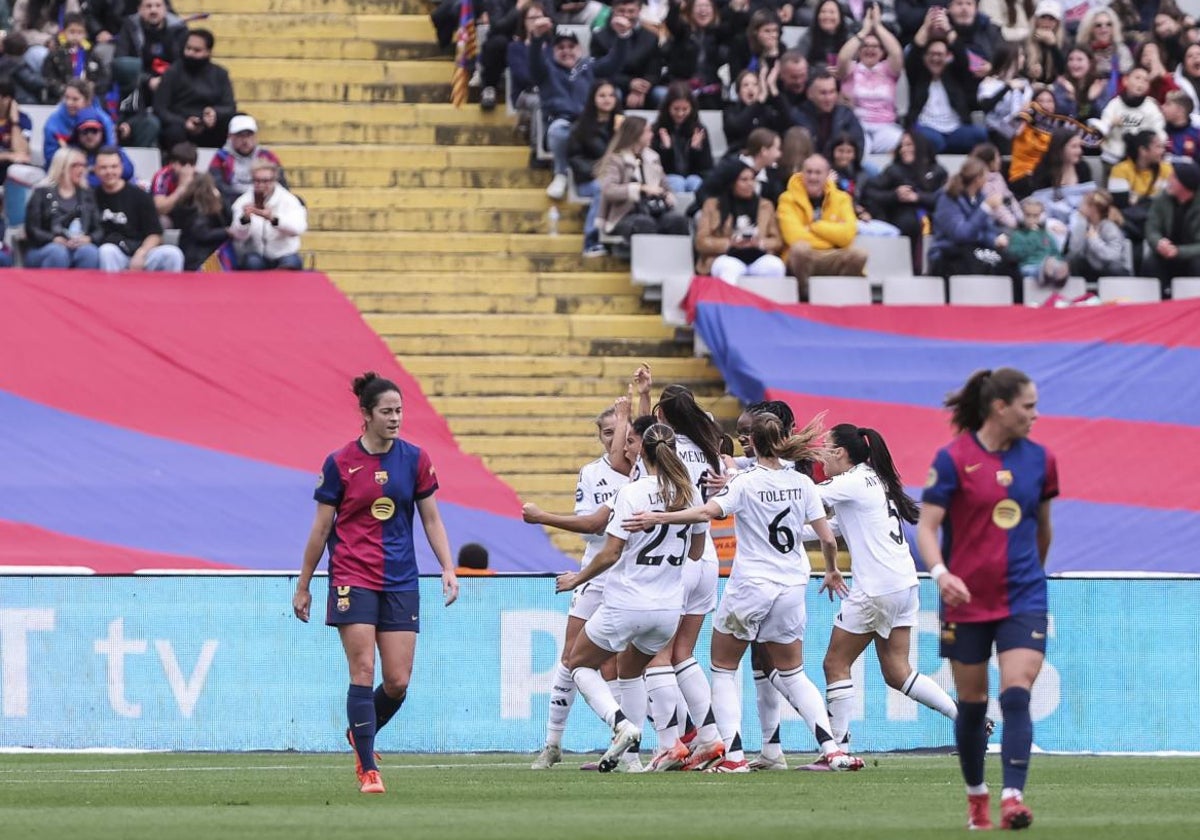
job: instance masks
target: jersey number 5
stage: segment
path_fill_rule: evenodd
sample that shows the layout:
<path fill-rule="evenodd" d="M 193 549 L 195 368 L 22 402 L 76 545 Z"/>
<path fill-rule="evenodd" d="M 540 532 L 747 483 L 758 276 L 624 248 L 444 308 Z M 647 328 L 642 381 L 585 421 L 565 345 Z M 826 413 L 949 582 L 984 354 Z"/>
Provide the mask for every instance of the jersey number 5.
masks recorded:
<path fill-rule="evenodd" d="M 905 539 L 902 524 L 902 520 L 896 506 L 890 497 L 887 497 L 886 502 L 889 517 L 895 519 L 897 528 L 895 532 L 889 531 L 888 536 L 898 545 L 904 545 Z"/>
<path fill-rule="evenodd" d="M 682 545 L 678 555 L 664 553 L 660 554 L 649 553 L 659 548 L 667 537 L 672 526 L 664 524 L 659 526 L 657 531 L 650 541 L 638 554 L 636 560 L 636 565 L 660 566 L 665 559 L 668 564 L 674 566 L 681 566 L 687 550 L 688 542 L 687 537 L 689 529 L 686 525 L 677 532 L 677 537 Z"/>

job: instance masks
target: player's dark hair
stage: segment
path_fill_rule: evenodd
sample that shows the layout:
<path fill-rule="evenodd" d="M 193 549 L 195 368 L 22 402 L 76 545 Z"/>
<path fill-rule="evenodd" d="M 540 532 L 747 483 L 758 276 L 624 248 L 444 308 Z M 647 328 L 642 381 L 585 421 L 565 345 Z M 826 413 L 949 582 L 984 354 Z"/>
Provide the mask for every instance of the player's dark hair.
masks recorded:
<path fill-rule="evenodd" d="M 652 415 L 641 415 L 633 420 L 631 424 L 632 430 L 640 437 L 644 436 L 646 432 L 649 428 L 657 423 L 656 418 Z"/>
<path fill-rule="evenodd" d="M 457 565 L 464 568 L 483 570 L 488 568 L 489 554 L 485 547 L 477 543 L 467 543 L 462 546 L 457 557 Z"/>
<path fill-rule="evenodd" d="M 215 38 L 213 34 L 210 30 L 202 28 L 196 28 L 188 30 L 187 38 L 191 38 L 196 37 L 201 39 L 205 43 L 207 51 L 212 51 L 215 43 Z"/>
<path fill-rule="evenodd" d="M 675 449 L 677 437 L 671 427 L 661 423 L 656 423 L 648 428 L 642 436 L 642 456 L 647 464 L 655 468 L 659 488 L 665 501 L 666 510 L 672 511 L 684 510 L 692 505 L 693 489 L 689 472 L 678 456 Z"/>
<path fill-rule="evenodd" d="M 843 423 L 833 427 L 829 433 L 832 444 L 844 448 L 851 462 L 855 464 L 868 463 L 882 481 L 887 495 L 895 505 L 901 517 L 911 523 L 916 523 L 920 513 L 917 504 L 905 493 L 901 479 L 882 435 L 876 430 Z"/>
<path fill-rule="evenodd" d="M 1028 375 L 1014 368 L 1004 367 L 993 370 L 984 369 L 974 372 L 961 389 L 948 395 L 943 405 L 952 410 L 951 423 L 959 431 L 978 431 L 986 420 L 993 400 L 1000 399 L 1007 404 L 1012 402 L 1026 385 L 1032 381 Z"/>
<path fill-rule="evenodd" d="M 721 455 L 732 457 L 735 452 L 734 439 L 727 433 L 722 435 L 721 442 L 719 450 Z"/>
<path fill-rule="evenodd" d="M 784 435 L 790 435 L 794 429 L 795 423 L 794 413 L 786 402 L 779 400 L 768 400 L 749 404 L 744 412 L 753 416 L 763 413 L 770 413 L 779 418 L 783 426 Z"/>
<path fill-rule="evenodd" d="M 402 396 L 400 388 L 393 382 L 380 376 L 373 371 L 369 371 L 353 379 L 352 390 L 358 399 L 360 408 L 369 414 L 378 403 L 381 396 L 385 393 L 393 391 Z"/>
<path fill-rule="evenodd" d="M 751 428 L 751 438 L 758 458 L 773 457 L 799 462 L 819 458 L 824 455 L 824 447 L 816 442 L 824 431 L 822 422 L 826 412 L 819 413 L 801 431 L 785 437 L 782 420 L 768 411 L 755 415 Z"/>
<path fill-rule="evenodd" d="M 700 448 L 712 470 L 716 473 L 721 473 L 721 465 L 719 448 L 722 432 L 710 416 L 699 407 L 692 392 L 685 386 L 677 384 L 670 384 L 663 389 L 656 408 L 661 410 L 665 422 L 675 431 L 688 437 Z"/>

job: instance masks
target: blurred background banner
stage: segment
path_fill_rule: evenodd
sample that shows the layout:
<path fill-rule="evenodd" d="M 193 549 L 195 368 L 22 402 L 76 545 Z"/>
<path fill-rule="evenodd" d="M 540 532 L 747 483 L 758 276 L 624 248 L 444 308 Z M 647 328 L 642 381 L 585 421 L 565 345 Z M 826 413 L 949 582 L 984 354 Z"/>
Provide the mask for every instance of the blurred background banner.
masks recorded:
<path fill-rule="evenodd" d="M 314 581 L 314 623 L 302 626 L 290 613 L 294 579 L 288 576 L 0 577 L 0 748 L 124 748 L 158 750 L 263 750 L 344 751 L 346 665 L 334 630 L 322 626 L 325 578 Z M 1200 612 L 1200 581 L 1173 579 L 1057 579 L 1050 581 L 1051 633 L 1046 667 L 1032 691 L 1036 743 L 1041 749 L 1069 751 L 1200 751 L 1200 657 L 1194 619 Z M 464 578 L 460 602 L 444 609 L 438 579 L 422 579 L 422 624 L 411 690 L 403 709 L 380 737 L 383 752 L 535 751 L 543 742 L 549 686 L 566 622 L 567 596 L 555 595 L 550 577 Z M 862 706 L 851 727 L 856 751 L 897 750 L 952 745 L 952 723 L 885 686 L 870 651 L 854 670 Z M 936 596 L 931 581 L 924 580 L 914 663 L 945 687 L 951 682 L 937 654 Z M 817 594 L 814 582 L 808 597 L 807 672 L 823 690 L 822 660 L 836 606 Z M 572 710 L 563 746 L 571 750 L 596 750 L 609 735 L 580 697 Z M 749 750 L 760 747 L 752 681 L 743 672 L 744 739 Z M 782 741 L 789 752 L 815 748 L 802 720 L 785 716 Z M 707 667 L 707 650 L 696 651 Z M 1001 719 L 993 698 L 991 716 Z"/>

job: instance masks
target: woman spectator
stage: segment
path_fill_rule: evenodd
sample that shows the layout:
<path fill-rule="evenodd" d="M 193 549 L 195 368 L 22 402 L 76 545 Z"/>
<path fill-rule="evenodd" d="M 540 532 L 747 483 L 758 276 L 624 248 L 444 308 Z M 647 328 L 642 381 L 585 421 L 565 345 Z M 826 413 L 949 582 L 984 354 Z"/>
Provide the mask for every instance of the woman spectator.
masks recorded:
<path fill-rule="evenodd" d="M 1164 191 L 1173 172 L 1172 164 L 1164 161 L 1165 143 L 1154 131 L 1141 131 L 1125 136 L 1125 159 L 1114 166 L 1107 181 L 1109 199 L 1123 214 L 1122 225 L 1125 233 L 1133 244 L 1133 269 L 1140 269 L 1142 245 L 1152 199 Z"/>
<path fill-rule="evenodd" d="M 28 249 L 25 257 L 26 265 L 31 268 L 74 268 L 95 269 L 99 267 L 98 244 L 104 237 L 100 213 L 93 195 L 86 185 L 87 164 L 81 151 L 70 148 L 63 148 L 54 153 L 47 176 L 31 193 L 25 217 L 26 238 Z"/>
<path fill-rule="evenodd" d="M 1168 93 L 1179 89 L 1179 85 L 1171 72 L 1164 64 L 1161 49 L 1158 43 L 1152 40 L 1139 43 L 1134 52 L 1135 66 L 1146 70 L 1150 78 L 1149 96 L 1153 98 L 1160 106 L 1164 103 Z"/>
<path fill-rule="evenodd" d="M 688 82 L 695 94 L 699 107 L 703 109 L 720 109 L 722 105 L 722 83 L 717 69 L 725 62 L 732 31 L 729 25 L 723 22 L 712 0 L 687 0 L 681 3 L 670 3 L 665 22 L 670 37 L 664 49 L 669 80 L 683 80 Z"/>
<path fill-rule="evenodd" d="M 1054 112 L 1083 122 L 1089 119 L 1098 117 L 1112 96 L 1107 75 L 1101 75 L 1097 72 L 1095 58 L 1090 49 L 1077 45 L 1067 53 L 1065 71 L 1055 80 L 1053 90 L 1055 102 Z"/>
<path fill-rule="evenodd" d="M 984 200 L 982 191 L 987 175 L 986 165 L 977 158 L 968 157 L 957 174 L 951 177 L 936 203 L 933 219 L 933 238 L 930 250 L 930 272 L 945 277 L 961 274 L 1007 275 L 1018 281 L 1020 268 L 1002 254 L 1008 243 L 1008 236 L 1001 232 L 994 218 L 994 210 L 1002 204 L 999 195 Z"/>
<path fill-rule="evenodd" d="M 978 108 L 985 112 L 985 121 L 989 138 L 1005 155 L 1011 152 L 1012 140 L 1021 124 L 1020 115 L 1033 99 L 1033 86 L 1022 74 L 1025 68 L 1025 54 L 1023 44 L 1004 42 L 997 48 L 992 61 L 993 72 L 980 82 L 977 91 Z"/>
<path fill-rule="evenodd" d="M 1175 73 L 1175 79 L 1180 89 L 1188 93 L 1191 97 L 1193 104 L 1193 115 L 1200 115 L 1200 100 L 1198 96 L 1200 92 L 1200 43 L 1192 43 L 1186 47 L 1182 60 Z"/>
<path fill-rule="evenodd" d="M 777 85 L 778 65 L 768 71 L 764 69 L 757 74 L 749 70 L 743 71 L 738 77 L 735 84 L 736 99 L 724 107 L 723 114 L 723 127 L 729 153 L 734 153 L 743 147 L 750 132 L 758 128 L 767 128 L 782 133 L 787 128 L 787 121 L 783 114 L 779 101 L 779 91 Z"/>
<path fill-rule="evenodd" d="M 486 111 L 492 110 L 497 104 L 497 87 L 501 84 L 507 63 L 509 47 L 514 41 L 524 42 L 526 38 L 526 23 L 541 17 L 545 14 L 540 5 L 527 0 L 509 6 L 503 15 L 493 15 L 488 21 L 490 25 L 486 39 L 480 45 L 478 63 L 482 87 L 480 100 L 481 108 Z M 510 92 L 510 101 L 516 97 Z"/>
<path fill-rule="evenodd" d="M 1006 42 L 1016 44 L 1024 43 L 1030 36 L 1032 22 L 1036 19 L 1037 13 L 1034 0 L 979 0 L 978 12 L 987 16 L 992 23 L 1000 27 L 1002 36 Z"/>
<path fill-rule="evenodd" d="M 890 153 L 895 149 L 902 132 L 897 115 L 897 84 L 903 68 L 903 49 L 892 33 L 882 25 L 880 7 L 876 4 L 867 9 L 860 32 L 847 40 L 837 55 L 836 72 L 842 87 L 842 95 L 851 106 L 863 129 L 867 142 L 867 154 Z"/>
<path fill-rule="evenodd" d="M 1064 72 L 1066 63 L 1065 46 L 1065 29 L 1063 23 L 1063 12 L 1061 4 L 1058 0 L 1040 0 L 1036 8 L 1030 36 L 1026 45 L 1027 59 L 1027 75 L 1033 83 L 1050 84 Z"/>
<path fill-rule="evenodd" d="M 971 150 L 971 156 L 983 161 L 987 168 L 987 174 L 982 193 L 985 200 L 994 194 L 999 195 L 1002 201 L 1001 205 L 995 209 L 994 216 L 999 226 L 1004 229 L 1015 229 L 1020 223 L 1022 212 L 1018 201 L 1009 187 L 1008 182 L 1001 170 L 1003 161 L 999 148 L 992 144 L 982 144 Z"/>
<path fill-rule="evenodd" d="M 1184 36 L 1184 30 L 1180 22 L 1182 16 L 1174 3 L 1169 3 L 1160 3 L 1153 22 L 1152 41 L 1158 45 L 1162 62 L 1170 72 L 1174 72 L 1181 62 L 1188 43 Z"/>
<path fill-rule="evenodd" d="M 507 96 L 514 109 L 518 112 L 517 133 L 524 141 L 530 138 L 533 115 L 539 104 L 537 85 L 532 76 L 529 54 L 531 49 L 532 35 L 529 28 L 532 23 L 547 16 L 543 5 L 535 2 L 528 5 L 515 29 L 514 37 L 508 42 L 506 49 L 506 62 L 509 73 Z"/>
<path fill-rule="evenodd" d="M 760 8 L 751 15 L 745 30 L 745 38 L 734 38 L 730 44 L 728 64 L 731 76 L 737 77 L 745 70 L 750 70 L 756 73 L 762 68 L 769 70 L 774 67 L 781 53 L 780 41 L 781 27 L 779 16 L 772 10 L 765 8 Z"/>
<path fill-rule="evenodd" d="M 1064 226 L 1051 226 L 1057 236 L 1062 234 L 1073 210 L 1077 208 L 1086 191 L 1080 188 L 1087 186 L 1094 187 L 1091 169 L 1083 159 L 1083 143 L 1079 135 L 1066 130 L 1060 130 L 1055 133 L 1043 158 L 1030 176 L 1011 182 L 1013 193 L 1021 199 L 1040 191 L 1046 191 L 1042 198 L 1048 219 L 1060 221 Z"/>
<path fill-rule="evenodd" d="M 584 225 L 584 256 L 593 257 L 607 255 L 607 249 L 599 242 L 595 219 L 599 209 L 599 186 L 594 174 L 596 165 L 603 156 L 616 130 L 616 117 L 621 111 L 615 87 L 605 79 L 594 82 L 583 111 L 573 126 L 568 142 L 568 161 L 573 176 L 576 195 L 591 199 Z"/>
<path fill-rule="evenodd" d="M 52 158 L 55 149 L 68 144 L 77 127 L 85 120 L 92 119 L 99 121 L 104 129 L 104 145 L 113 146 L 117 145 L 116 133 L 111 119 L 107 113 L 91 104 L 92 92 L 90 83 L 81 79 L 72 79 L 66 83 L 62 101 L 47 119 L 43 133 L 43 151 L 47 158 Z"/>
<path fill-rule="evenodd" d="M 829 161 L 836 186 L 851 197 L 857 221 L 856 236 L 882 236 L 895 237 L 900 235 L 899 229 L 890 223 L 874 218 L 861 201 L 864 184 L 868 177 L 862 163 L 863 152 L 855 138 L 846 132 L 832 138 L 829 147 Z"/>
<path fill-rule="evenodd" d="M 1131 269 L 1125 264 L 1126 238 L 1122 230 L 1123 217 L 1113 200 L 1113 196 L 1105 190 L 1097 190 L 1086 195 L 1072 224 L 1067 244 L 1066 256 L 1071 274 L 1092 282 L 1103 276 L 1121 276 Z"/>
<path fill-rule="evenodd" d="M 180 230 L 179 246 L 184 255 L 184 271 L 199 271 L 206 262 L 229 238 L 228 229 L 232 222 L 232 213 L 225 206 L 213 179 L 208 173 L 198 173 L 184 189 L 184 194 L 171 213 L 172 225 Z"/>
<path fill-rule="evenodd" d="M 821 65 L 836 66 L 842 48 L 851 38 L 846 19 L 841 6 L 838 0 L 818 0 L 815 10 L 813 22 L 797 45 L 797 49 L 805 54 L 810 66 Z M 874 15 L 880 14 L 876 4 Z"/>
<path fill-rule="evenodd" d="M 914 272 L 919 274 L 924 271 L 922 242 L 926 220 L 930 218 L 937 203 L 939 191 L 945 186 L 949 174 L 938 163 L 930 151 L 928 141 L 919 133 L 905 130 L 902 134 L 891 164 L 877 176 L 868 180 L 863 190 L 863 204 L 874 217 L 886 219 L 898 228 L 901 234 L 909 238 L 912 251 Z"/>
<path fill-rule="evenodd" d="M 1095 70 L 1098 76 L 1108 79 L 1115 65 L 1118 73 L 1125 74 L 1134 66 L 1132 54 L 1123 41 L 1121 24 L 1117 16 L 1106 6 L 1095 6 L 1088 11 L 1080 24 L 1076 38 L 1076 44 L 1088 46 L 1095 57 Z"/>
<path fill-rule="evenodd" d="M 697 226 L 695 240 L 697 255 L 696 270 L 698 274 L 714 276 L 734 286 L 742 275 L 786 277 L 786 265 L 777 255 L 782 247 L 782 240 L 773 203 L 756 195 L 755 187 L 756 173 L 752 167 L 743 165 L 734 171 L 732 181 L 718 186 L 719 194 L 704 201 Z"/>
<path fill-rule="evenodd" d="M 595 171 L 601 194 L 597 225 L 604 232 L 628 240 L 633 234 L 648 233 L 688 235 L 687 218 L 674 211 L 675 198 L 666 185 L 664 172 L 658 156 L 650 147 L 653 132 L 648 122 L 642 117 L 627 117 L 619 128 Z"/>
<path fill-rule="evenodd" d="M 676 81 L 669 84 L 667 95 L 659 109 L 658 116 L 653 128 L 652 148 L 659 158 L 666 174 L 666 186 L 674 193 L 695 193 L 713 167 L 711 147 L 705 130 L 700 123 L 698 110 L 688 82 Z"/>

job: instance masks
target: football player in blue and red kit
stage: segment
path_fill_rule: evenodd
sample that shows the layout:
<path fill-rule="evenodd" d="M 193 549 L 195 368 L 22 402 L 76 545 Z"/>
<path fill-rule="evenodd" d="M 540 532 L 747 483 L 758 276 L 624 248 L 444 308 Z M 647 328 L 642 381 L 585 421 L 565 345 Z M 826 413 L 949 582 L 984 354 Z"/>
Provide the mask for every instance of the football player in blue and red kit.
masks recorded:
<path fill-rule="evenodd" d="M 406 696 L 412 670 L 419 622 L 419 574 L 413 540 L 414 507 L 441 567 L 445 604 L 450 605 L 459 595 L 448 538 L 433 495 L 438 487 L 434 468 L 424 450 L 398 437 L 404 410 L 400 390 L 394 383 L 371 372 L 354 379 L 353 388 L 363 417 L 363 434 L 326 458 L 314 497 L 318 508 L 306 546 L 293 602 L 294 615 L 307 623 L 311 608 L 310 581 L 327 547 L 329 552 L 329 586 L 325 624 L 337 627 L 348 662 L 351 683 L 347 692 L 348 738 L 356 753 L 356 768 L 362 793 L 385 793 L 374 755 L 375 734 L 397 713 Z M 382 664 L 383 683 L 373 690 L 376 647 Z"/>
<path fill-rule="evenodd" d="M 1028 438 L 1037 415 L 1037 388 L 1028 375 L 1011 367 L 977 372 L 945 402 L 959 435 L 936 454 L 926 485 L 918 525 L 918 545 L 923 559 L 939 589 L 942 606 L 941 656 L 950 660 L 959 701 L 955 730 L 960 764 L 967 787 L 969 828 L 990 829 L 989 797 L 983 774 L 987 741 L 988 664 L 993 643 L 998 653 L 1001 687 L 999 700 L 1003 716 L 1001 829 L 1022 829 L 1032 824 L 1032 814 L 1023 797 L 1032 743 L 1030 692 L 1044 661 L 1048 628 L 1047 584 L 1044 569 L 1052 534 L 1049 502 L 1059 493 L 1056 462 L 1051 452 Z"/>

